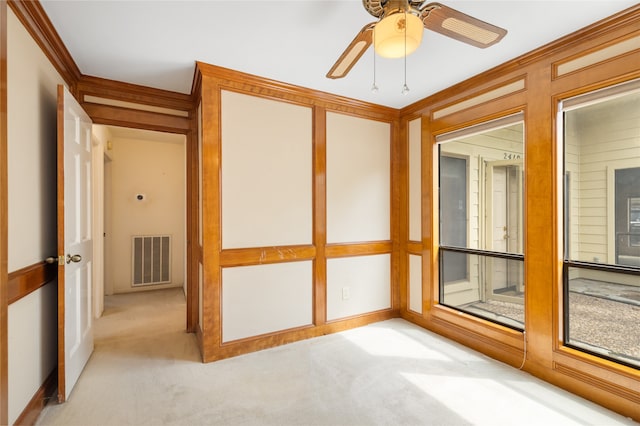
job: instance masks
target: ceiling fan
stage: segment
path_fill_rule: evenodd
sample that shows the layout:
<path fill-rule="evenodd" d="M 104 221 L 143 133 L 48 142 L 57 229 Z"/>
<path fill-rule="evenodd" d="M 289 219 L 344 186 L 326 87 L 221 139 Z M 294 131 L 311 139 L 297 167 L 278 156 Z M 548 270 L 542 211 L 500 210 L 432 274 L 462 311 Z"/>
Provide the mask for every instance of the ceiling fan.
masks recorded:
<path fill-rule="evenodd" d="M 345 77 L 369 46 L 373 43 L 376 53 L 384 57 L 403 57 L 415 51 L 420 44 L 424 27 L 431 30 L 480 48 L 485 48 L 499 42 L 508 32 L 504 29 L 490 24 L 439 3 L 422 0 L 361 0 L 367 12 L 379 20 L 364 26 L 328 72 L 326 78 L 336 79 Z"/>

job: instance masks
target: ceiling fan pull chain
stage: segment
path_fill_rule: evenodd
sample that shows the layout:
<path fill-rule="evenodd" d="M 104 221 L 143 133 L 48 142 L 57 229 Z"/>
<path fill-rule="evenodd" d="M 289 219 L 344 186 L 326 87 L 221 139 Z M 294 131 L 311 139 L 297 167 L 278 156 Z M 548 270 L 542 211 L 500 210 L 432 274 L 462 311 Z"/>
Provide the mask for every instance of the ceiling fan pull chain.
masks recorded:
<path fill-rule="evenodd" d="M 378 93 L 379 89 L 379 88 L 376 83 L 376 54 L 375 49 L 376 48 L 372 49 L 373 55 L 373 83 L 371 87 L 371 90 L 373 94 Z M 375 32 L 372 31 L 372 40 L 374 47 L 375 45 Z"/>
<path fill-rule="evenodd" d="M 405 13 L 404 37 L 404 83 L 401 94 L 405 95 L 409 92 L 409 88 L 407 85 L 407 77 L 406 79 L 407 71 L 407 23 L 406 16 L 407 18 L 407 13 L 405 10 L 404 15 Z"/>

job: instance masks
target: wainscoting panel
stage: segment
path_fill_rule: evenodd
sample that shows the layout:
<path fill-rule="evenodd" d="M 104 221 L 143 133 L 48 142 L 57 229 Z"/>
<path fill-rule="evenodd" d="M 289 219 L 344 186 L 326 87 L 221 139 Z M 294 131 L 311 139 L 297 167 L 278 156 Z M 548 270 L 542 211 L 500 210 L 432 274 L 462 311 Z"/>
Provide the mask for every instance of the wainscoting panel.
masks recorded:
<path fill-rule="evenodd" d="M 327 320 L 329 321 L 391 308 L 390 271 L 390 254 L 381 254 L 381 255 L 328 259 L 327 264 Z"/>
<path fill-rule="evenodd" d="M 222 273 L 222 343 L 312 324 L 312 261 L 302 261 L 289 263 L 223 268 Z"/>

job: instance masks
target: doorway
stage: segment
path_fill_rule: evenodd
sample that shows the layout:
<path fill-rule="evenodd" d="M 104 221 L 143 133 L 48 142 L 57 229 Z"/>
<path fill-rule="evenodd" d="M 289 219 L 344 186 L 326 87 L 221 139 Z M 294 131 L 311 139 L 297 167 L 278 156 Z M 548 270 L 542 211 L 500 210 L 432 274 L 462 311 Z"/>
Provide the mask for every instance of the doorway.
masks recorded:
<path fill-rule="evenodd" d="M 94 203 L 98 209 L 103 206 L 102 223 L 95 222 L 96 232 L 103 247 L 101 259 L 105 268 L 96 271 L 95 284 L 95 307 L 102 306 L 100 299 L 115 294 L 134 293 L 181 287 L 186 296 L 186 209 L 186 139 L 184 135 L 95 124 L 93 132 L 97 137 L 99 145 L 94 144 L 101 174 L 95 181 L 94 193 L 99 197 L 102 189 L 102 199 Z M 157 279 L 153 270 L 162 270 L 162 277 Z M 95 310 L 95 316 L 100 317 L 101 310 Z M 163 244 L 161 248 L 156 247 L 156 240 Z M 139 280 L 141 270 L 147 275 Z M 100 292 L 100 282 L 105 290 Z"/>
<path fill-rule="evenodd" d="M 522 227 L 523 229 L 522 216 L 523 165 L 522 160 L 501 160 L 487 162 L 486 167 L 485 187 L 486 201 L 486 248 L 493 251 L 504 253 L 523 253 Z M 499 258 L 491 258 L 486 260 L 489 264 L 485 265 L 485 282 L 484 300 L 502 300 L 508 302 L 522 303 L 523 287 L 523 267 L 522 263 Z"/>

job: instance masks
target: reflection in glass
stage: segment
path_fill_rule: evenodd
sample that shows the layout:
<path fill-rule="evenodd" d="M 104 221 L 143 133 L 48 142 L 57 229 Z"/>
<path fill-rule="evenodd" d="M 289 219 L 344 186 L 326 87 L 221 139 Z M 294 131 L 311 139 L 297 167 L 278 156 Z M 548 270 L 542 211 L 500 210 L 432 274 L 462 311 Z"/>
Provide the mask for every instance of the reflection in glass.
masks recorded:
<path fill-rule="evenodd" d="M 524 126 L 520 118 L 511 118 L 492 127 L 490 122 L 479 129 L 473 127 L 439 139 L 440 239 L 440 303 L 518 329 L 524 329 L 524 310 L 523 305 L 524 287 L 522 254 L 523 248 Z M 465 251 L 481 250 L 485 253 L 470 253 Z M 503 258 L 504 254 L 517 256 L 515 258 Z"/>
<path fill-rule="evenodd" d="M 564 340 L 565 344 L 640 368 L 640 120 L 640 80 L 563 101 L 564 127 L 564 168 L 565 172 L 564 193 L 565 298 L 564 303 L 565 331 Z"/>
<path fill-rule="evenodd" d="M 449 251 L 445 249 L 440 249 L 442 277 L 441 275 L 442 288 L 441 303 L 481 317 L 519 329 L 524 329 L 524 283 L 523 260 L 508 259 Z M 458 262 L 461 256 L 469 266 L 469 279 L 463 282 L 449 275 L 447 265 L 451 262 Z"/>
<path fill-rule="evenodd" d="M 637 323 L 640 318 L 640 277 L 601 271 L 569 267 L 568 272 L 568 288 L 566 305 L 569 313 L 565 339 L 566 343 L 582 349 L 640 367 L 640 328 Z"/>
<path fill-rule="evenodd" d="M 440 145 L 440 197 L 441 245 L 494 251 L 504 253 L 523 253 L 523 190 L 524 168 L 523 135 L 524 127 L 522 121 L 508 126 L 495 129 L 445 142 Z"/>
<path fill-rule="evenodd" d="M 564 112 L 564 168 L 569 180 L 565 188 L 565 200 L 570 207 L 565 213 L 567 251 L 565 255 L 568 260 L 640 267 L 640 203 L 640 91 L 637 91 L 596 102 L 591 101 Z"/>

